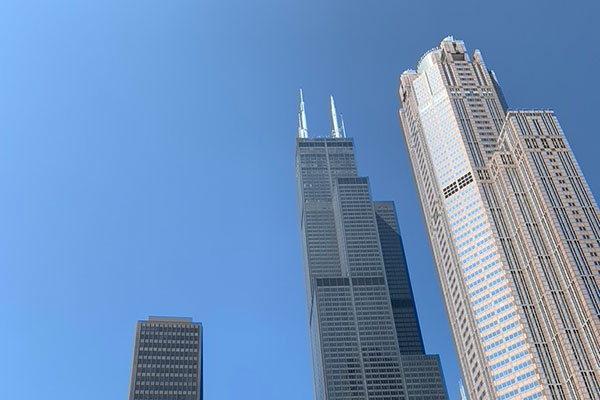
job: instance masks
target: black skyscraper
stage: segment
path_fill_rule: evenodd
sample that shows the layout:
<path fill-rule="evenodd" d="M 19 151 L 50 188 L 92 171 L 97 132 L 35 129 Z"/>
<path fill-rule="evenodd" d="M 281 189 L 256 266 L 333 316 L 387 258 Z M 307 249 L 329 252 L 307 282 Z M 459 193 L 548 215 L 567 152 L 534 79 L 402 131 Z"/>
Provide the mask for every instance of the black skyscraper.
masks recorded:
<path fill-rule="evenodd" d="M 308 138 L 302 96 L 300 103 L 298 138 L 296 145 L 296 176 L 298 187 L 301 234 L 305 264 L 305 279 L 316 398 L 320 400 L 376 399 L 380 400 L 417 399 L 447 399 L 438 356 L 425 355 L 417 318 L 394 207 L 390 202 L 373 203 L 371 196 L 368 179 L 357 175 L 353 140 L 345 138 L 344 125 L 339 126 L 334 104 L 331 98 L 332 135 L 327 138 Z"/>

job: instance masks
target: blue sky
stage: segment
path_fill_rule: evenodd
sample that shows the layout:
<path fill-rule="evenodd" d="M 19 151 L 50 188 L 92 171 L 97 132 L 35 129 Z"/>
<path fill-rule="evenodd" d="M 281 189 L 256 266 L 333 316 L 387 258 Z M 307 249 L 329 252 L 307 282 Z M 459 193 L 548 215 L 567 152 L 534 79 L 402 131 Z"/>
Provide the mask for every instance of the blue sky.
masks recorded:
<path fill-rule="evenodd" d="M 125 399 L 128 388 L 135 321 L 151 315 L 191 316 L 205 325 L 205 394 L 207 399 L 313 399 L 293 165 L 298 87 L 304 88 L 310 134 L 328 134 L 328 94 L 335 95 L 338 112 L 343 112 L 348 135 L 355 138 L 360 174 L 369 175 L 375 199 L 396 201 L 427 352 L 441 354 L 450 397 L 456 399 L 459 373 L 397 117 L 399 73 L 414 66 L 421 55 L 449 34 L 465 41 L 470 52 L 479 47 L 489 68 L 495 70 L 511 108 L 554 109 L 594 193 L 599 194 L 597 95 L 600 91 L 597 21 L 599 2 L 510 1 L 498 2 L 464 1 L 302 1 L 150 0 L 57 1 L 5 0 L 0 3 L 0 292 L 0 397 L 9 399 Z"/>

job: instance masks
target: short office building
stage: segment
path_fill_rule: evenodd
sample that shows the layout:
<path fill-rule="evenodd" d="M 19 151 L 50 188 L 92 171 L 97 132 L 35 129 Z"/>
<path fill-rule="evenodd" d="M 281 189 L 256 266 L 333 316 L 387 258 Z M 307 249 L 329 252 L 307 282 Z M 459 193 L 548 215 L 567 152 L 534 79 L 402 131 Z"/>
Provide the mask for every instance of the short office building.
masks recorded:
<path fill-rule="evenodd" d="M 146 321 L 139 321 L 136 326 L 134 350 L 129 395 L 128 400 L 202 400 L 203 393 L 202 372 L 202 324 L 193 322 L 190 318 L 151 317 Z"/>

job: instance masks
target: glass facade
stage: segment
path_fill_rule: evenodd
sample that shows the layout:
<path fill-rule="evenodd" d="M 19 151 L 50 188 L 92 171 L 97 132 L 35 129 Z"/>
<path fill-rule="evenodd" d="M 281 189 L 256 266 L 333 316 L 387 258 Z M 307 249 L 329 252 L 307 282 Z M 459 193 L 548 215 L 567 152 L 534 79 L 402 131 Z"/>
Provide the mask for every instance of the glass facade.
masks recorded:
<path fill-rule="evenodd" d="M 340 136 L 339 132 L 332 138 L 308 138 L 305 129 L 301 125 L 296 145 L 296 176 L 298 188 L 301 235 L 305 267 L 304 272 L 316 399 L 376 399 L 380 400 L 403 399 L 447 399 L 438 356 L 425 355 L 393 203 L 372 201 L 368 179 L 357 175 L 353 141 Z"/>
<path fill-rule="evenodd" d="M 592 250 L 599 245 L 598 209 L 552 112 L 509 112 L 494 74 L 487 70 L 479 50 L 468 56 L 463 42 L 449 37 L 423 56 L 415 70 L 402 73 L 399 93 L 402 104 L 400 115 L 417 187 L 468 396 L 473 399 L 600 399 L 598 334 L 599 318 L 598 264 Z"/>

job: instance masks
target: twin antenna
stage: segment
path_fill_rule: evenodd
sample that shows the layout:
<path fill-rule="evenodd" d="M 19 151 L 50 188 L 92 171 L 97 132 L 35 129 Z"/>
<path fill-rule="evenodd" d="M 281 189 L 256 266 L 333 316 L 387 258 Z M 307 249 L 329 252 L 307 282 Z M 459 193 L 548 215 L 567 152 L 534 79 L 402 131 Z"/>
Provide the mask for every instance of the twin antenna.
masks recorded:
<path fill-rule="evenodd" d="M 333 96 L 330 96 L 330 114 L 332 127 L 331 138 L 346 138 L 345 126 L 344 125 L 343 115 L 340 115 L 341 123 L 341 130 L 338 124 L 338 120 L 334 101 Z M 299 94 L 299 102 L 298 125 L 298 138 L 308 138 L 308 131 L 307 126 L 305 109 L 302 89 L 300 89 Z"/>

